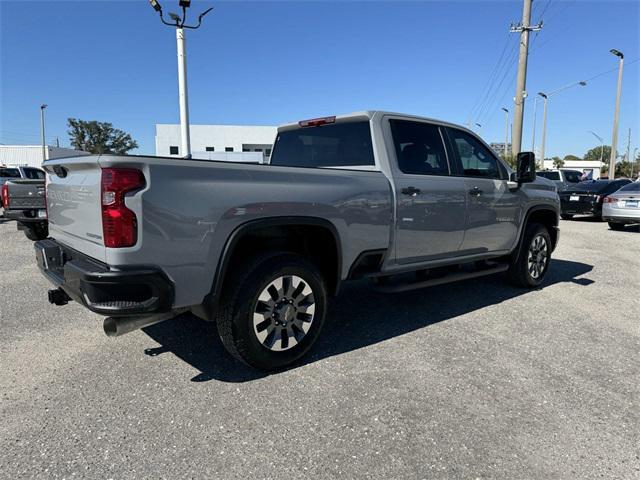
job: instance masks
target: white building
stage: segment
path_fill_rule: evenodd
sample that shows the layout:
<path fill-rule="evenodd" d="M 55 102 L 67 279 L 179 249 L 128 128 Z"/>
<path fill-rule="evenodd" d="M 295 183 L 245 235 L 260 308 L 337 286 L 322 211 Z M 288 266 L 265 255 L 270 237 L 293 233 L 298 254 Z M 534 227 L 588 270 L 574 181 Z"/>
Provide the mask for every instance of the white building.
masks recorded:
<path fill-rule="evenodd" d="M 41 167 L 42 161 L 42 145 L 0 145 L 0 164 L 9 165 L 16 165 L 36 167 Z M 68 148 L 45 146 L 45 155 L 46 159 L 50 159 L 82 155 L 90 155 L 86 152 Z"/>
<path fill-rule="evenodd" d="M 277 127 L 273 126 L 247 126 L 225 125 L 190 125 L 191 150 L 194 158 L 207 158 L 218 159 L 220 152 L 225 153 L 224 157 L 230 161 L 237 160 L 244 156 L 235 154 L 240 153 L 257 152 L 262 153 L 265 159 L 269 157 L 276 137 Z M 155 139 L 157 156 L 171 156 L 182 157 L 184 153 L 180 152 L 181 137 L 179 124 L 156 124 L 156 132 Z M 202 154 L 207 152 L 216 154 L 203 156 Z"/>
<path fill-rule="evenodd" d="M 566 160 L 563 164 L 562 168 L 565 169 L 577 170 L 583 172 L 591 172 L 592 176 L 591 178 L 596 179 L 600 178 L 603 165 L 600 161 L 572 160 Z M 544 169 L 554 169 L 556 168 L 553 163 L 553 160 L 544 160 Z"/>

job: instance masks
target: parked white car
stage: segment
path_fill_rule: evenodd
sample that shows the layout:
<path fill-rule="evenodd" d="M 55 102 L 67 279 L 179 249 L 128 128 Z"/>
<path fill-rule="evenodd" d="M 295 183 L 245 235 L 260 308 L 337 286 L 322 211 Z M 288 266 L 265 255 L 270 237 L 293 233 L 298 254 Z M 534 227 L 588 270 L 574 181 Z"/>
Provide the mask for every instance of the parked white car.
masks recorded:
<path fill-rule="evenodd" d="M 602 210 L 602 218 L 609 223 L 609 227 L 613 230 L 622 230 L 626 224 L 640 224 L 640 182 L 637 181 L 626 185 L 604 199 Z"/>

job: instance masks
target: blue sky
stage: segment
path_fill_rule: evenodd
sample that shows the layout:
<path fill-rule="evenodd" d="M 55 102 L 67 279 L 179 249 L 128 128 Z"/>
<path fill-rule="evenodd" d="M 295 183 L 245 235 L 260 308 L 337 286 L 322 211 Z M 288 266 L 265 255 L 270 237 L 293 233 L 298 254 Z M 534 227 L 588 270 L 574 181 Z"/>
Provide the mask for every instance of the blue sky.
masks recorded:
<path fill-rule="evenodd" d="M 473 122 L 482 123 L 481 134 L 488 142 L 504 139 L 503 105 L 512 110 L 515 85 L 515 60 L 508 61 L 517 44 L 517 35 L 508 33 L 509 23 L 521 20 L 522 1 L 394 1 L 342 2 L 313 1 L 257 2 L 192 0 L 191 16 L 215 4 L 202 29 L 188 32 L 188 65 L 191 124 L 274 124 L 365 109 L 383 109 L 423 115 L 464 124 L 474 110 Z M 154 123 L 178 123 L 175 31 L 162 25 L 146 0 L 41 2 L 0 0 L 0 143 L 39 143 L 39 105 L 47 102 L 47 132 L 50 143 L 57 136 L 67 145 L 66 117 L 106 121 L 131 133 L 141 146 L 137 153 L 154 153 Z M 530 149 L 533 98 L 538 90 L 549 91 L 578 80 L 588 79 L 617 66 L 617 59 L 608 52 L 613 47 L 626 53 L 619 149 L 626 148 L 627 128 L 632 128 L 632 149 L 640 144 L 639 62 L 631 63 L 640 57 L 640 1 L 534 0 L 534 21 L 544 20 L 544 28 L 533 41 L 530 57 L 523 146 Z M 589 81 L 587 86 L 568 89 L 550 100 L 547 155 L 581 154 L 598 143 L 588 131 L 598 132 L 610 144 L 616 84 L 615 70 Z M 484 88 L 497 64 L 493 86 L 484 102 Z M 160 0 L 165 11 L 176 11 L 177 0 Z M 538 108 L 538 140 L 542 108 Z M 502 65 L 497 63 L 504 49 Z"/>

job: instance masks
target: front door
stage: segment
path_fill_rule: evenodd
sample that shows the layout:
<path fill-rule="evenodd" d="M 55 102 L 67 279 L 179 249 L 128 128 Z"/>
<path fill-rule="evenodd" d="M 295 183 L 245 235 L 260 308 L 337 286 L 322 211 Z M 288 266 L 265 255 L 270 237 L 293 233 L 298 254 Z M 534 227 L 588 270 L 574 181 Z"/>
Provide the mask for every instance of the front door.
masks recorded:
<path fill-rule="evenodd" d="M 402 264 L 411 263 L 448 257 L 457 253 L 462 243 L 464 235 L 467 197 L 464 178 L 452 176 L 441 127 L 426 122 L 391 119 L 390 125 L 397 162 L 393 165 L 397 204 L 395 250 L 397 263 Z"/>
<path fill-rule="evenodd" d="M 521 189 L 511 190 L 507 184 L 507 172 L 505 168 L 490 150 L 479 139 L 465 131 L 453 128 L 447 128 L 451 145 L 458 162 L 458 168 L 464 178 L 468 197 L 467 210 L 467 224 L 461 253 L 466 254 L 501 251 L 511 249 L 517 238 L 519 221 L 522 213 L 522 193 Z"/>

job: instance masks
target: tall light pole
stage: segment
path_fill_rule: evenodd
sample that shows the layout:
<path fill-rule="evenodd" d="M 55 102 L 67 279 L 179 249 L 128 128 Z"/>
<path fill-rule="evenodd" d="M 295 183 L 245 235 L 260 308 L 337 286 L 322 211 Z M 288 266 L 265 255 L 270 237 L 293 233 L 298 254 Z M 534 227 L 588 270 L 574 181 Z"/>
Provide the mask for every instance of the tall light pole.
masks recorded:
<path fill-rule="evenodd" d="M 534 157 L 535 155 L 535 136 L 536 132 L 537 106 L 538 97 L 537 95 L 534 99 L 533 119 L 532 138 L 532 144 L 531 151 L 534 152 Z"/>
<path fill-rule="evenodd" d="M 546 138 L 547 122 L 548 102 L 548 98 L 567 89 L 576 86 L 585 86 L 587 85 L 586 81 L 578 81 L 564 86 L 557 89 L 547 94 L 543 92 L 538 92 L 538 95 L 544 99 L 543 120 L 542 136 L 541 147 L 541 155 L 543 166 L 544 164 L 545 154 Z"/>
<path fill-rule="evenodd" d="M 505 137 L 504 150 L 505 162 L 508 156 L 509 124 L 509 111 L 506 107 L 502 107 L 502 109 L 505 113 Z"/>
<path fill-rule="evenodd" d="M 601 142 L 601 151 L 600 160 L 601 164 L 603 160 L 603 153 L 604 143 L 604 139 L 593 131 L 589 131 Z"/>
<path fill-rule="evenodd" d="M 612 138 L 610 159 L 609 172 L 609 179 L 615 179 L 615 169 L 617 149 L 618 131 L 622 82 L 623 69 L 624 57 L 623 53 L 615 49 L 611 49 L 610 52 L 619 58 L 619 69 L 617 87 L 617 92 L 614 119 Z"/>
<path fill-rule="evenodd" d="M 42 161 L 43 163 L 46 159 L 46 152 L 45 131 L 45 109 L 46 109 L 48 105 L 43 103 L 40 107 L 41 134 L 42 156 Z"/>
<path fill-rule="evenodd" d="M 214 8 L 209 8 L 199 15 L 197 25 L 185 25 L 186 17 L 186 9 L 190 7 L 191 0 L 179 0 L 179 5 L 182 9 L 182 17 L 174 13 L 168 13 L 173 22 L 168 22 L 164 19 L 161 4 L 156 0 L 149 0 L 150 4 L 159 15 L 163 24 L 176 28 L 178 71 L 179 101 L 181 133 L 181 142 L 182 156 L 185 158 L 191 158 L 191 147 L 190 142 L 189 119 L 187 81 L 186 54 L 186 42 L 184 29 L 196 29 L 200 27 L 204 16 Z"/>

